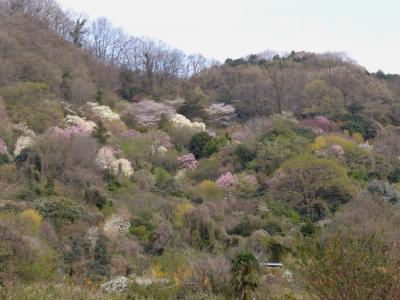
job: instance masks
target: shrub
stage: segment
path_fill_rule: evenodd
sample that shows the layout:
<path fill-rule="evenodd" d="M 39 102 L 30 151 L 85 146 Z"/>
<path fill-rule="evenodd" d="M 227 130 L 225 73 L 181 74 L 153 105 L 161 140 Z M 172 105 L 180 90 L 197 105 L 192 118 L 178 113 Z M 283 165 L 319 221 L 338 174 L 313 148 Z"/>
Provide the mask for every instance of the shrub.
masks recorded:
<path fill-rule="evenodd" d="M 137 237 L 140 241 L 144 242 L 148 241 L 152 232 L 154 228 L 150 218 L 147 216 L 137 216 L 131 219 L 130 223 L 129 232 Z"/>
<path fill-rule="evenodd" d="M 33 224 L 36 226 L 38 226 L 41 224 L 42 220 L 42 216 L 36 211 L 32 209 L 28 209 L 24 211 L 20 214 L 21 219 L 22 218 L 28 220 Z"/>
<path fill-rule="evenodd" d="M 399 297 L 399 291 L 398 276 L 400 265 L 398 257 L 391 255 L 386 245 L 377 238 L 373 236 L 361 238 L 352 238 L 339 234 L 323 243 L 307 249 L 305 255 L 303 274 L 305 274 L 307 286 L 311 292 L 324 299 L 395 299 Z M 398 246 L 394 245 L 392 251 L 398 251 Z"/>
<path fill-rule="evenodd" d="M 174 225 L 178 227 L 182 227 L 184 223 L 184 215 L 193 209 L 195 207 L 190 203 L 183 203 L 176 206 L 174 220 Z"/>
<path fill-rule="evenodd" d="M 107 201 L 106 197 L 103 195 L 102 195 L 100 191 L 91 189 L 86 189 L 85 192 L 85 200 L 89 203 L 94 205 L 100 209 L 101 209 L 106 205 Z"/>
<path fill-rule="evenodd" d="M 368 184 L 367 189 L 370 193 L 374 194 L 383 198 L 384 200 L 389 202 L 399 207 L 400 203 L 400 193 L 393 184 L 391 184 L 387 182 L 374 179 Z"/>
<path fill-rule="evenodd" d="M 309 217 L 315 220 L 323 218 L 327 213 L 336 211 L 340 204 L 348 202 L 351 198 L 354 191 L 354 188 L 347 176 L 346 169 L 333 160 L 324 158 L 315 158 L 308 155 L 303 155 L 287 161 L 283 164 L 282 171 L 284 175 L 272 184 L 272 193 L 275 199 L 283 200 L 293 206 L 301 215 Z"/>
<path fill-rule="evenodd" d="M 256 152 L 254 149 L 250 149 L 247 145 L 241 144 L 234 150 L 234 155 L 235 157 L 238 161 L 240 163 L 241 169 L 245 169 L 249 163 L 250 162 L 256 157 Z"/>
<path fill-rule="evenodd" d="M 173 187 L 173 176 L 166 170 L 162 167 L 157 167 L 154 171 L 154 175 L 156 182 L 156 186 L 162 191 L 166 191 L 164 192 L 170 191 Z"/>
<path fill-rule="evenodd" d="M 210 158 L 206 158 L 202 159 L 199 161 L 195 170 L 190 170 L 190 172 L 188 172 L 188 176 L 193 179 L 197 181 L 207 180 L 205 179 L 213 180 L 217 178 L 219 174 L 219 161 L 216 157 L 212 157 Z"/>
<path fill-rule="evenodd" d="M 260 280 L 260 267 L 258 261 L 252 253 L 247 252 L 243 252 L 234 257 L 231 262 L 232 268 L 231 267 L 232 278 L 232 282 L 233 288 L 237 298 L 243 300 L 251 299 L 252 292 L 258 287 Z"/>
<path fill-rule="evenodd" d="M 196 158 L 201 158 L 205 156 L 205 149 L 207 145 L 212 139 L 212 137 L 206 132 L 201 132 L 194 135 L 193 136 L 190 142 L 189 146 L 189 150 L 192 154 L 193 153 Z"/>
<path fill-rule="evenodd" d="M 195 187 L 195 192 L 196 194 L 206 201 L 214 201 L 219 200 L 223 196 L 223 192 L 221 188 L 215 183 L 209 180 L 205 180 Z"/>
<path fill-rule="evenodd" d="M 50 281 L 54 279 L 54 278 L 58 263 L 57 262 L 58 257 L 54 251 L 44 245 L 41 245 L 42 249 L 36 252 L 33 259 L 24 262 L 22 261 L 17 267 L 17 273 L 20 278 L 26 282 L 41 281 Z"/>
<path fill-rule="evenodd" d="M 47 198 L 41 198 L 34 201 L 34 206 L 37 211 L 47 220 L 54 225 L 56 229 L 60 229 L 63 225 L 74 222 L 83 216 L 84 213 L 82 208 L 74 203 L 73 201 L 67 198 L 59 197 L 51 197 Z"/>
<path fill-rule="evenodd" d="M 56 101 L 55 96 L 50 93 L 47 85 L 42 83 L 27 82 L 23 83 L 22 82 L 4 87 L 0 90 L 0 95 L 3 96 L 9 116 L 14 123 L 20 123 L 24 122 L 36 132 L 42 133 L 47 129 L 60 123 L 64 115 L 60 103 Z"/>
<path fill-rule="evenodd" d="M 358 113 L 356 114 L 349 114 L 345 115 L 342 119 L 342 122 L 341 129 L 346 130 L 351 134 L 360 133 L 366 139 L 370 139 L 375 137 L 376 136 L 378 127 L 374 121 L 368 117 L 362 114 Z"/>
<path fill-rule="evenodd" d="M 100 234 L 96 242 L 94 250 L 94 258 L 92 263 L 90 266 L 91 276 L 94 280 L 98 280 L 102 278 L 109 278 L 111 270 L 110 267 L 111 258 L 108 252 L 107 239 L 103 234 Z"/>
<path fill-rule="evenodd" d="M 216 180 L 216 184 L 222 189 L 227 190 L 229 189 L 236 184 L 237 180 L 236 176 L 232 175 L 230 172 L 226 172 L 228 173 L 222 175 Z"/>

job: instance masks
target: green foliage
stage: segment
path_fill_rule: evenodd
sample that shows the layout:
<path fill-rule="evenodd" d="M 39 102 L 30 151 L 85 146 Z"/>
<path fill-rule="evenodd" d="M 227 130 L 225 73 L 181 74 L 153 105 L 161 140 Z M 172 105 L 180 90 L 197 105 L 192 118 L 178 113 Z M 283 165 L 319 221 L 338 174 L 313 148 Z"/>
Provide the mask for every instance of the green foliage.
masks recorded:
<path fill-rule="evenodd" d="M 329 87 L 326 83 L 322 80 L 317 79 L 307 84 L 304 89 L 303 95 L 305 110 L 304 110 L 306 114 L 317 115 L 323 115 L 328 116 L 331 120 L 340 117 L 345 111 L 343 96 L 338 89 Z"/>
<path fill-rule="evenodd" d="M 357 112 L 356 114 L 347 114 L 342 117 L 342 122 L 341 129 L 346 130 L 351 134 L 358 133 L 362 134 L 365 139 L 370 139 L 375 137 L 377 133 L 378 128 L 377 124 L 373 120 L 366 116 Z"/>
<path fill-rule="evenodd" d="M 208 143 L 212 140 L 212 137 L 206 132 L 201 132 L 194 135 L 193 136 L 190 142 L 189 147 L 189 151 L 194 154 L 196 158 L 200 158 L 205 157 L 205 147 L 206 149 Z"/>
<path fill-rule="evenodd" d="M 19 278 L 23 281 L 27 283 L 37 281 L 52 281 L 56 273 L 56 269 L 58 264 L 58 258 L 54 250 L 42 245 L 42 249 L 36 253 L 34 253 L 34 258 L 31 260 L 22 260 L 16 267 L 16 273 Z"/>
<path fill-rule="evenodd" d="M 312 236 L 317 230 L 317 228 L 313 222 L 309 221 L 307 221 L 301 228 L 301 233 L 305 236 Z"/>
<path fill-rule="evenodd" d="M 173 187 L 173 176 L 166 170 L 162 167 L 158 167 L 153 171 L 156 182 L 156 185 L 160 190 L 165 192 L 167 191 L 171 191 Z"/>
<path fill-rule="evenodd" d="M 144 137 L 133 137 L 135 138 L 130 138 L 123 141 L 121 148 L 126 158 L 130 160 L 133 164 L 134 169 L 138 169 L 142 167 L 149 158 L 151 151 L 151 144 L 149 140 Z"/>
<path fill-rule="evenodd" d="M 240 164 L 240 169 L 244 169 L 247 168 L 248 164 L 256 157 L 256 152 L 254 149 L 250 149 L 247 145 L 243 144 L 240 145 L 235 148 L 234 153 L 234 155 L 236 159 Z"/>
<path fill-rule="evenodd" d="M 204 158 L 198 161 L 198 165 L 197 165 L 196 169 L 190 170 L 188 170 L 188 176 L 198 182 L 201 181 L 209 179 L 209 180 L 213 180 L 217 179 L 220 174 L 219 173 L 219 162 L 218 158 L 214 157 L 210 157 L 212 158 Z"/>
<path fill-rule="evenodd" d="M 129 287 L 128 299 L 178 299 L 180 288 L 175 285 L 171 287 L 165 284 L 155 283 L 147 286 L 143 286 L 135 283 Z"/>
<path fill-rule="evenodd" d="M 237 298 L 242 300 L 251 299 L 252 292 L 258 287 L 260 279 L 260 268 L 259 263 L 252 253 L 247 252 L 243 252 L 234 257 L 231 262 L 232 266 L 231 273 L 232 271 L 232 283 L 235 294 Z"/>
<path fill-rule="evenodd" d="M 218 138 L 214 138 L 210 136 L 207 132 L 201 132 L 194 135 L 193 136 L 190 142 L 189 147 L 189 151 L 194 154 L 196 158 L 210 157 L 212 154 L 217 153 L 221 146 L 223 146 L 226 142 L 226 138 L 224 137 Z"/>
<path fill-rule="evenodd" d="M 42 198 L 35 200 L 34 205 L 35 209 L 42 214 L 44 218 L 54 225 L 56 229 L 60 229 L 64 225 L 71 222 L 74 222 L 83 216 L 84 213 L 82 208 L 71 200 L 67 198 L 54 196 L 53 197 Z"/>
<path fill-rule="evenodd" d="M 299 154 L 303 153 L 308 148 L 309 144 L 309 140 L 304 137 L 291 133 L 284 135 L 279 135 L 271 139 L 267 139 L 263 141 L 261 148 L 258 152 L 256 161 L 251 165 L 256 170 L 260 168 L 269 174 L 276 170 L 283 162 Z"/>
<path fill-rule="evenodd" d="M 94 250 L 94 256 L 92 264 L 90 266 L 91 272 L 91 276 L 94 280 L 98 280 L 102 278 L 107 278 L 110 276 L 111 268 L 110 269 L 111 258 L 108 252 L 107 239 L 103 234 L 100 234 L 96 242 Z"/>
<path fill-rule="evenodd" d="M 209 180 L 205 180 L 196 186 L 194 191 L 197 196 L 198 196 L 205 201 L 217 201 L 221 199 L 223 195 L 223 191 L 221 189 L 215 182 Z"/>
<path fill-rule="evenodd" d="M 55 96 L 50 93 L 47 85 L 43 83 L 26 82 L 24 83 L 17 83 L 4 87 L 0 89 L 0 95 L 4 98 L 7 111 L 12 121 L 16 123 L 26 123 L 33 131 L 41 133 L 51 127 L 58 125 L 64 116 L 61 105 L 56 101 Z"/>
<path fill-rule="evenodd" d="M 138 216 L 133 218 L 130 223 L 129 232 L 137 237 L 140 241 L 144 242 L 148 241 L 154 228 L 154 227 L 151 221 L 151 217 L 144 215 L 146 216 Z"/>
<path fill-rule="evenodd" d="M 346 174 L 346 169 L 333 160 L 326 158 L 318 158 L 308 155 L 304 155 L 286 161 L 282 166 L 281 171 L 285 175 L 276 182 L 273 186 L 272 191 L 275 199 L 283 200 L 291 205 L 302 215 L 317 220 L 322 218 L 328 214 L 337 210 L 340 205 L 347 202 L 351 199 L 355 189 Z"/>
<path fill-rule="evenodd" d="M 98 143 L 102 145 L 106 145 L 107 143 L 107 141 L 110 137 L 110 135 L 107 130 L 103 123 L 104 122 L 99 121 L 97 125 L 94 129 L 92 133 L 92 136 L 96 139 Z"/>
<path fill-rule="evenodd" d="M 281 217 L 286 217 L 292 220 L 292 222 L 296 223 L 296 224 L 300 222 L 301 219 L 299 214 L 292 208 L 287 204 L 281 202 L 275 201 L 271 201 L 268 203 L 268 207 L 270 211 L 274 216 Z"/>

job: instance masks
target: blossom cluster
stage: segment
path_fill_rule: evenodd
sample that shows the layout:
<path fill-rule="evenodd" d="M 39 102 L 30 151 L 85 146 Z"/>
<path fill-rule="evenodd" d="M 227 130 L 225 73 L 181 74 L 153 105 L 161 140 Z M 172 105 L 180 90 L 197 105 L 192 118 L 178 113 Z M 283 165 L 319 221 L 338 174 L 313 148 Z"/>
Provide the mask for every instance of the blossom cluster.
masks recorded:
<path fill-rule="evenodd" d="M 179 128 L 190 129 L 196 131 L 205 131 L 206 129 L 206 127 L 204 123 L 200 122 L 192 122 L 187 118 L 184 116 L 180 114 L 175 114 L 170 118 L 170 122 L 172 123 L 174 127 Z"/>
<path fill-rule="evenodd" d="M 180 164 L 182 168 L 187 169 L 195 169 L 197 166 L 198 161 L 196 160 L 195 156 L 191 153 L 184 155 L 177 158 L 177 160 Z"/>
<path fill-rule="evenodd" d="M 103 146 L 99 151 L 96 158 L 96 162 L 99 167 L 103 169 L 107 169 L 114 175 L 122 175 L 128 177 L 133 176 L 133 169 L 131 164 L 129 160 L 122 158 L 118 159 L 114 156 L 119 152 L 114 149 L 108 146 Z"/>
<path fill-rule="evenodd" d="M 120 233 L 122 234 L 127 233 L 130 226 L 130 218 L 126 216 L 122 216 L 118 215 L 120 216 L 114 216 L 108 220 L 105 224 L 103 228 L 104 232 L 113 233 Z"/>
<path fill-rule="evenodd" d="M 87 105 L 89 111 L 95 118 L 99 118 L 101 120 L 108 121 L 119 120 L 120 116 L 116 113 L 111 110 L 108 106 L 104 105 L 100 105 L 94 102 L 88 102 Z"/>
<path fill-rule="evenodd" d="M 217 185 L 222 188 L 222 189 L 227 190 L 233 186 L 236 182 L 237 180 L 236 176 L 233 175 L 229 172 L 227 172 L 219 177 L 216 181 Z"/>
<path fill-rule="evenodd" d="M 161 155 L 165 154 L 168 150 L 168 148 L 166 146 L 162 145 L 158 145 L 155 143 L 154 142 L 151 148 L 152 154 L 161 154 Z"/>
<path fill-rule="evenodd" d="M 212 103 L 206 110 L 206 111 L 209 115 L 214 116 L 230 115 L 235 113 L 235 109 L 232 105 L 228 105 L 223 103 Z"/>
<path fill-rule="evenodd" d="M 335 128 L 335 123 L 323 116 L 317 116 L 311 119 L 307 119 L 302 122 L 304 125 L 312 127 L 315 132 L 316 130 L 316 133 L 320 134 L 324 132 L 328 132 L 334 130 Z"/>
<path fill-rule="evenodd" d="M 68 131 L 71 134 L 76 133 L 86 135 L 90 135 L 96 126 L 96 122 L 90 121 L 75 115 L 67 115 L 64 121 L 67 125 L 67 128 L 61 130 L 65 130 L 65 134 L 68 135 Z"/>
<path fill-rule="evenodd" d="M 114 160 L 111 164 L 109 169 L 113 175 L 121 175 L 126 177 L 130 177 L 133 175 L 133 171 L 134 172 L 130 161 L 126 159 L 121 158 L 121 159 Z"/>
<path fill-rule="evenodd" d="M 119 276 L 101 285 L 102 290 L 106 293 L 111 294 L 118 294 L 122 293 L 128 289 L 128 278 L 123 276 Z"/>
<path fill-rule="evenodd" d="M 359 144 L 358 147 L 364 150 L 371 151 L 373 149 L 373 145 L 369 144 L 367 140 L 366 142 Z"/>
<path fill-rule="evenodd" d="M 161 119 L 162 115 L 164 115 L 168 118 L 176 114 L 176 110 L 172 107 L 163 103 L 156 102 L 151 100 L 143 100 L 133 106 L 134 112 L 133 116 L 137 122 L 139 124 L 143 126 L 157 126 Z"/>
<path fill-rule="evenodd" d="M 35 132 L 28 128 L 28 126 L 24 123 L 21 123 L 14 125 L 13 129 L 19 133 L 23 136 L 35 137 Z"/>
<path fill-rule="evenodd" d="M 8 153 L 7 145 L 6 144 L 3 139 L 0 138 L 0 155 L 3 155 Z"/>
<path fill-rule="evenodd" d="M 178 171 L 174 177 L 174 179 L 178 182 L 184 179 L 186 175 L 186 169 L 182 169 Z"/>
<path fill-rule="evenodd" d="M 17 140 L 14 151 L 14 156 L 18 156 L 24 149 L 28 148 L 34 144 L 34 140 L 32 137 L 28 136 L 20 136 Z"/>
<path fill-rule="evenodd" d="M 29 129 L 25 123 L 21 123 L 14 126 L 14 130 L 18 131 L 21 135 L 17 140 L 14 149 L 14 153 L 13 151 L 14 156 L 18 156 L 24 149 L 28 148 L 34 144 L 35 133 L 31 130 Z"/>
<path fill-rule="evenodd" d="M 141 286 L 148 286 L 154 284 L 165 284 L 170 282 L 168 279 L 164 278 L 159 278 L 141 277 L 138 276 L 134 279 L 137 284 Z"/>

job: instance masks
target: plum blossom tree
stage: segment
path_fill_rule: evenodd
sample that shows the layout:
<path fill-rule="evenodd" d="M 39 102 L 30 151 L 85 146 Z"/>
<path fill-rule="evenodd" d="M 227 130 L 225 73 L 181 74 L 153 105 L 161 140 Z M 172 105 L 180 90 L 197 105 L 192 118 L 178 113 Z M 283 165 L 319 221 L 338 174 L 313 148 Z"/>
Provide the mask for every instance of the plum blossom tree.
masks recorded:
<path fill-rule="evenodd" d="M 237 178 L 229 172 L 227 172 L 219 177 L 216 181 L 217 185 L 223 189 L 226 190 L 230 189 L 236 182 Z"/>
<path fill-rule="evenodd" d="M 195 156 L 191 153 L 184 155 L 177 158 L 177 160 L 180 164 L 182 168 L 187 169 L 195 169 L 197 166 L 198 161 L 196 160 Z"/>

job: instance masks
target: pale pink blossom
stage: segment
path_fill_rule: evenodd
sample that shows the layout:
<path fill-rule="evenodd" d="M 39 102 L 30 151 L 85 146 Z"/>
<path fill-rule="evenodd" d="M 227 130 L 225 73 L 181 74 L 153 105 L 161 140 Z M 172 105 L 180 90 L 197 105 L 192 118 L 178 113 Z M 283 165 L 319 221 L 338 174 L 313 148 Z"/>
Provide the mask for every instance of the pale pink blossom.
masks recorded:
<path fill-rule="evenodd" d="M 217 185 L 221 187 L 222 189 L 227 190 L 235 184 L 237 180 L 236 176 L 233 175 L 229 172 L 227 172 L 219 177 L 216 181 Z"/>
<path fill-rule="evenodd" d="M 334 130 L 335 128 L 335 123 L 323 116 L 317 116 L 311 119 L 302 120 L 302 124 L 304 125 L 312 127 L 314 132 L 320 134 L 324 132 L 328 132 Z"/>
<path fill-rule="evenodd" d="M 180 164 L 182 168 L 189 169 L 195 169 L 197 166 L 198 161 L 196 160 L 195 156 L 191 153 L 184 155 L 177 158 L 177 160 Z"/>

